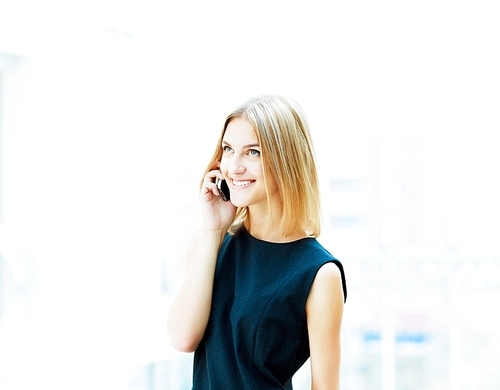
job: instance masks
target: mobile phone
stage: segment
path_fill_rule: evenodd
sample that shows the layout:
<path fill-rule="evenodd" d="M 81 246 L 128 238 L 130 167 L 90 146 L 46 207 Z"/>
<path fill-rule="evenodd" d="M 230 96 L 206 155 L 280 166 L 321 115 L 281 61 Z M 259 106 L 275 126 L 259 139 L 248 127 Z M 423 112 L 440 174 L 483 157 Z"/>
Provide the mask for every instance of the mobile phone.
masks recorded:
<path fill-rule="evenodd" d="M 216 180 L 216 185 L 218 189 L 222 200 L 227 202 L 228 201 L 230 200 L 230 193 L 229 188 L 226 181 L 221 179 L 217 177 Z"/>

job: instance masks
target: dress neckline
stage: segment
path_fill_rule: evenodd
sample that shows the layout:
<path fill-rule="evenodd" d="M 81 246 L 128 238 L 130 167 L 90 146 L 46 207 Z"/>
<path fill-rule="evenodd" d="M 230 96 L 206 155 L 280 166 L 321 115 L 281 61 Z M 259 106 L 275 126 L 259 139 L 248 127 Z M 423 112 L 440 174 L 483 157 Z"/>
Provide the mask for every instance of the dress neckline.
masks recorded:
<path fill-rule="evenodd" d="M 306 236 L 288 241 L 270 241 L 253 236 L 243 225 L 240 229 L 241 233 L 242 232 L 252 239 L 259 242 L 272 245 L 282 245 L 298 243 L 307 240 L 314 238 L 315 237 Z"/>

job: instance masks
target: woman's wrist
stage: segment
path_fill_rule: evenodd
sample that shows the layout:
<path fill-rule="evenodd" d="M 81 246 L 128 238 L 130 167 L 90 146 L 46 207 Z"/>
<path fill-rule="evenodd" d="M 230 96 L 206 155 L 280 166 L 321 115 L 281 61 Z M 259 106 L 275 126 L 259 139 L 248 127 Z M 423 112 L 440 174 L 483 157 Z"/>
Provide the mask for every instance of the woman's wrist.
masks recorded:
<path fill-rule="evenodd" d="M 218 242 L 220 244 L 222 241 L 224 237 L 227 232 L 227 229 L 215 228 L 214 228 L 207 226 L 203 226 L 200 230 L 200 235 L 203 236 L 202 240 L 203 239 L 210 241 Z"/>

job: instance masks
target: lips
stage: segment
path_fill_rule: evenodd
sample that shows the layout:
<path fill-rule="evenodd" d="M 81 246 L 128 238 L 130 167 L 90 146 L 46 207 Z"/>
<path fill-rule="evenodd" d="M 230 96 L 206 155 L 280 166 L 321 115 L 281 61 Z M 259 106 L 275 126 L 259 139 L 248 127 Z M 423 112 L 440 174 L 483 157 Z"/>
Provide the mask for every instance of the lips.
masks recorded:
<path fill-rule="evenodd" d="M 232 185 L 236 188 L 243 188 L 255 182 L 255 180 L 232 180 Z"/>

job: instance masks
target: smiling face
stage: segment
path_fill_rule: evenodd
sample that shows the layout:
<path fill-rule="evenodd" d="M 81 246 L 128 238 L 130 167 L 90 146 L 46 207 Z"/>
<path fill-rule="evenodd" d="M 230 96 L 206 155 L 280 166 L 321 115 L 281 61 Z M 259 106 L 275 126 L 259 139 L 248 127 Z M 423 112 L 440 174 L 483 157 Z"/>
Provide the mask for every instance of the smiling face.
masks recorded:
<path fill-rule="evenodd" d="M 261 155 L 261 147 L 254 129 L 250 123 L 243 119 L 233 119 L 227 126 L 222 142 L 222 156 L 220 168 L 222 173 L 226 179 L 231 193 L 231 201 L 235 206 L 252 208 L 261 207 L 267 208 L 267 193 L 263 170 Z M 269 195 L 274 195 L 275 189 L 271 188 L 272 193 Z"/>

